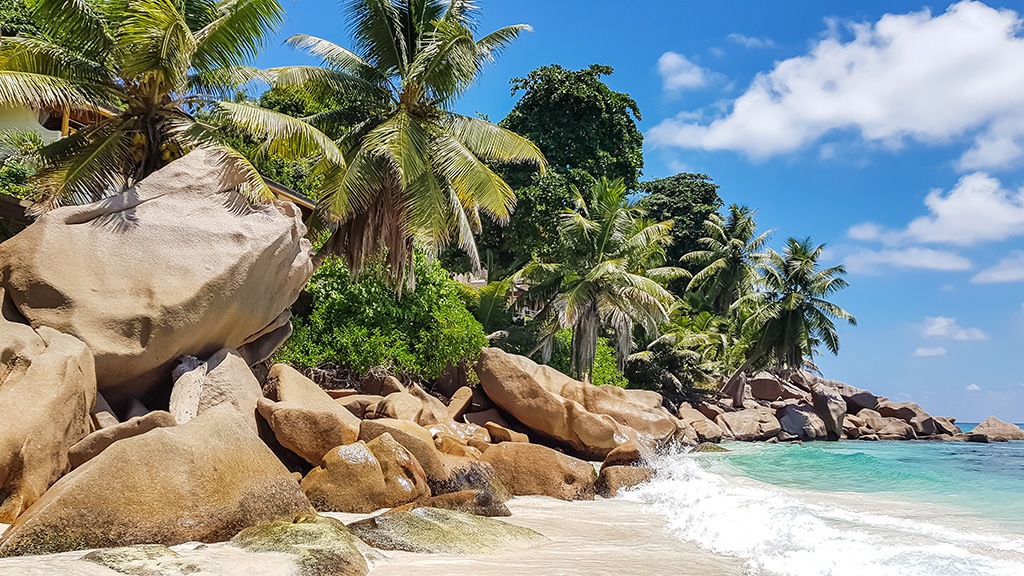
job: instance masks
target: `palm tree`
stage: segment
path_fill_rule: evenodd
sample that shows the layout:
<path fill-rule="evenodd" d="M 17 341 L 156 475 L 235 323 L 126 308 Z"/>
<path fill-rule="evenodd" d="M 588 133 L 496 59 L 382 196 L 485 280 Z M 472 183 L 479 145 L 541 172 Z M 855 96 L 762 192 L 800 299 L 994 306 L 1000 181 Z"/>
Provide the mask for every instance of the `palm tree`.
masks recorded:
<path fill-rule="evenodd" d="M 265 150 L 317 156 L 317 170 L 324 175 L 321 214 L 334 230 L 320 256 L 343 254 L 353 270 L 359 270 L 370 256 L 385 252 L 393 280 L 412 282 L 411 258 L 414 239 L 420 238 L 436 246 L 456 241 L 480 267 L 473 235 L 479 228 L 480 211 L 500 222 L 507 221 L 516 201 L 513 190 L 485 163 L 490 162 L 530 163 L 542 169 L 546 164 L 540 151 L 528 140 L 484 120 L 452 113 L 452 104 L 475 82 L 485 65 L 529 27 L 524 25 L 507 26 L 476 40 L 476 4 L 471 0 L 347 0 L 345 4 L 355 42 L 353 52 L 326 40 L 306 35 L 295 35 L 286 42 L 319 58 L 321 66 L 295 66 L 272 69 L 277 85 L 296 86 L 328 103 L 354 97 L 379 104 L 382 112 L 332 138 L 338 114 L 332 110 L 298 120 L 244 104 L 222 103 L 221 111 L 266 140 Z"/>
<path fill-rule="evenodd" d="M 818 261 L 825 245 L 813 246 L 809 237 L 802 240 L 789 238 L 782 255 L 770 250 L 761 281 L 762 289 L 741 298 L 735 305 L 749 310 L 743 327 L 744 331 L 752 335 L 752 355 L 762 364 L 773 364 L 784 368 L 801 369 L 807 360 L 813 360 L 816 346 L 822 343 L 833 355 L 838 353 L 840 343 L 834 320 L 845 320 L 851 325 L 856 325 L 856 320 L 848 311 L 824 299 L 848 286 L 843 265 L 820 269 Z"/>
<path fill-rule="evenodd" d="M 760 252 L 772 231 L 766 232 L 756 237 L 755 212 L 747 207 L 732 204 L 725 219 L 715 212 L 704 223 L 706 236 L 697 241 L 704 249 L 686 254 L 682 258 L 683 263 L 699 266 L 700 270 L 690 280 L 688 290 L 702 293 L 705 299 L 711 303 L 713 313 L 724 316 L 728 315 L 734 302 L 751 291 L 757 275 L 757 266 L 764 256 Z"/>
<path fill-rule="evenodd" d="M 656 334 L 658 325 L 668 320 L 667 310 L 675 298 L 662 284 L 687 273 L 680 268 L 659 266 L 664 262 L 664 249 L 670 242 L 672 221 L 652 222 L 644 218 L 644 211 L 626 198 L 626 188 L 622 180 L 610 181 L 603 178 L 594 185 L 590 207 L 577 192 L 576 210 L 565 210 L 559 228 L 563 249 L 561 263 L 531 262 L 517 276 L 531 286 L 524 298 L 545 303 L 540 316 L 552 319 L 549 334 L 565 327 L 572 327 L 572 372 L 575 377 L 588 380 L 592 370 L 600 329 L 604 325 L 612 330 L 620 369 L 624 368 L 631 346 L 634 325 L 640 325 L 648 334 Z"/>
<path fill-rule="evenodd" d="M 215 95 L 227 93 L 252 78 L 256 71 L 244 65 L 260 51 L 269 35 L 282 23 L 284 12 L 277 0 L 30 0 L 33 18 L 40 30 L 38 36 L 4 37 L 0 43 L 0 105 L 91 114 L 96 122 L 41 149 L 42 165 L 35 184 L 42 192 L 38 209 L 44 210 L 69 202 L 87 202 L 122 191 L 189 150 L 198 147 L 217 148 L 247 174 L 252 194 L 266 191 L 255 170 L 236 153 L 218 145 L 213 134 L 195 121 L 189 112 L 212 102 Z"/>

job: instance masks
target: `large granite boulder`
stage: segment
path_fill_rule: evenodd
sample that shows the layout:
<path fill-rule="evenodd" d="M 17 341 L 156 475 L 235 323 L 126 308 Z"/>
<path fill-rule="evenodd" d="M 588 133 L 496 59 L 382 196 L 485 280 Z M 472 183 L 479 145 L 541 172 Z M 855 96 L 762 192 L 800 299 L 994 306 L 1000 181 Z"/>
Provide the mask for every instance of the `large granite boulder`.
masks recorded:
<path fill-rule="evenodd" d="M 858 414 L 862 409 L 876 410 L 882 398 L 868 391 L 838 382 L 829 382 L 828 386 L 837 390 L 847 405 L 847 412 L 850 414 Z"/>
<path fill-rule="evenodd" d="M 321 463 L 302 480 L 302 488 L 312 504 L 318 511 L 361 513 L 366 513 L 407 503 L 431 495 L 423 469 L 412 455 L 386 433 L 367 443 L 362 442 L 336 447 L 325 454 Z"/>
<path fill-rule="evenodd" d="M 154 429 L 142 435 L 119 441 L 54 484 L 52 488 L 11 526 L 0 543 L 0 556 L 49 553 L 143 543 L 174 545 L 191 541 L 214 542 L 227 540 L 244 528 L 280 517 L 314 512 L 294 478 L 233 408 L 221 404 L 181 426 Z"/>
<path fill-rule="evenodd" d="M 257 404 L 263 397 L 261 386 L 251 371 L 247 362 L 236 349 L 225 348 L 218 351 L 205 361 L 200 361 L 194 357 L 186 356 L 180 359 L 172 374 L 175 378 L 171 393 L 168 410 L 178 424 L 183 424 L 216 406 L 223 404 L 231 406 L 243 416 L 253 431 L 258 430 Z"/>
<path fill-rule="evenodd" d="M 864 439 L 868 436 L 875 436 L 881 440 L 910 440 L 917 439 L 917 433 L 909 423 L 899 418 L 882 416 L 879 412 L 868 409 L 862 409 L 857 415 L 859 419 L 863 421 L 866 429 L 862 429 L 859 438 Z"/>
<path fill-rule="evenodd" d="M 69 468 L 68 450 L 91 431 L 91 412 L 96 396 L 96 386 L 92 355 L 87 346 L 77 339 L 45 327 L 33 330 L 30 326 L 7 320 L 17 314 L 5 305 L 0 320 L 0 523 L 10 523 L 43 495 Z M 0 301 L 4 292 L 0 288 Z"/>
<path fill-rule="evenodd" d="M 165 386 L 157 394 L 166 400 L 172 365 L 182 354 L 206 358 L 224 347 L 239 349 L 251 364 L 290 335 L 289 308 L 312 273 L 310 249 L 299 210 L 289 202 L 252 205 L 236 191 L 244 177 L 223 163 L 223 156 L 211 151 L 195 151 L 156 172 L 126 192 L 90 205 L 61 207 L 46 214 L 16 236 L 0 245 L 0 286 L 33 327 L 47 326 L 85 341 L 94 354 L 99 389 L 115 407 Z"/>
<path fill-rule="evenodd" d="M 635 397 L 616 387 L 596 386 L 576 381 L 547 366 L 537 364 L 525 357 L 509 354 L 494 347 L 482 350 L 476 370 L 484 390 L 493 402 L 531 430 L 566 447 L 582 457 L 600 460 L 613 448 L 631 439 L 652 442 L 660 442 L 672 439 L 682 430 L 679 420 L 660 407 L 651 407 L 648 399 Z"/>
<path fill-rule="evenodd" d="M 68 455 L 71 468 L 77 468 L 103 451 L 115 442 L 140 435 L 157 428 L 170 427 L 177 424 L 172 415 L 165 411 L 154 411 L 142 416 L 137 417 L 110 427 L 98 430 L 90 434 L 70 448 Z"/>
<path fill-rule="evenodd" d="M 615 497 L 619 491 L 631 488 L 655 478 L 655 470 L 650 468 L 633 466 L 610 466 L 602 467 L 595 485 L 597 495 L 607 498 Z"/>
<path fill-rule="evenodd" d="M 360 421 L 352 412 L 332 398 L 315 383 L 287 365 L 277 364 L 270 369 L 264 386 L 270 396 L 278 401 L 262 398 L 258 402 L 259 413 L 269 424 L 278 442 L 311 464 L 318 465 L 325 454 L 336 446 L 354 443 L 358 438 Z"/>
<path fill-rule="evenodd" d="M 348 530 L 374 548 L 422 553 L 467 554 L 476 554 L 509 548 L 516 548 L 545 539 L 542 535 L 530 529 L 514 525 L 490 518 L 444 509 L 422 507 L 411 510 L 395 510 L 347 525 Z"/>
<path fill-rule="evenodd" d="M 1014 424 L 1004 422 L 993 416 L 991 416 L 974 428 L 970 434 L 984 434 L 988 440 L 993 441 L 1024 440 L 1024 430 Z"/>
<path fill-rule="evenodd" d="M 776 415 L 782 431 L 803 441 L 809 441 L 826 438 L 828 434 L 825 423 L 812 407 L 804 405 L 787 405 L 777 411 Z"/>
<path fill-rule="evenodd" d="M 382 418 L 409 420 L 425 427 L 440 423 L 451 422 L 452 418 L 448 412 L 448 408 L 441 401 L 427 393 L 417 385 L 411 385 L 407 392 L 395 392 L 388 394 L 385 398 L 366 410 L 364 417 L 369 419 Z"/>
<path fill-rule="evenodd" d="M 594 500 L 595 491 L 596 471 L 590 463 L 577 459 L 541 445 L 521 443 L 502 443 L 492 447 L 483 454 L 483 461 L 492 465 L 503 485 L 514 495 L 543 495 L 566 500 Z"/>
<path fill-rule="evenodd" d="M 842 437 L 843 429 L 843 421 L 847 411 L 847 403 L 837 389 L 828 386 L 818 385 L 813 388 L 812 395 L 814 410 L 823 422 L 828 439 L 834 441 L 838 440 Z"/>
<path fill-rule="evenodd" d="M 782 428 L 773 410 L 765 407 L 758 406 L 739 411 L 722 413 L 716 420 L 716 424 L 735 440 L 744 441 L 763 441 L 776 436 Z"/>
<path fill-rule="evenodd" d="M 750 396 L 756 400 L 761 400 L 769 402 L 788 399 L 801 400 L 807 399 L 808 394 L 802 390 L 782 380 L 771 373 L 762 371 L 754 374 L 747 379 L 747 384 L 750 388 Z"/>
<path fill-rule="evenodd" d="M 369 572 L 369 567 L 359 548 L 359 540 L 338 520 L 321 516 L 304 516 L 291 519 L 281 519 L 246 528 L 231 539 L 231 545 L 253 553 L 282 553 L 295 557 L 295 573 L 305 576 L 363 576 Z"/>
<path fill-rule="evenodd" d="M 724 433 L 722 428 L 706 417 L 703 413 L 698 410 L 693 408 L 688 404 L 683 404 L 678 410 L 677 414 L 679 418 L 693 429 L 697 437 L 700 442 L 710 442 L 717 443 L 722 440 Z"/>

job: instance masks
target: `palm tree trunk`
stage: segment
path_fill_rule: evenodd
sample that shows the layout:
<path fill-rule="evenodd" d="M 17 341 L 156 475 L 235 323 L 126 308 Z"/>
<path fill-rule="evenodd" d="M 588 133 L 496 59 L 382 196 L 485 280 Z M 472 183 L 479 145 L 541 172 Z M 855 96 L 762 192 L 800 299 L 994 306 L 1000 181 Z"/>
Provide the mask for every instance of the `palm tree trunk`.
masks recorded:
<path fill-rule="evenodd" d="M 572 344 L 572 368 L 573 376 L 585 382 L 590 382 L 596 351 L 598 332 L 598 314 L 596 302 L 592 302 L 587 305 L 585 310 L 579 315 L 573 327 Z"/>

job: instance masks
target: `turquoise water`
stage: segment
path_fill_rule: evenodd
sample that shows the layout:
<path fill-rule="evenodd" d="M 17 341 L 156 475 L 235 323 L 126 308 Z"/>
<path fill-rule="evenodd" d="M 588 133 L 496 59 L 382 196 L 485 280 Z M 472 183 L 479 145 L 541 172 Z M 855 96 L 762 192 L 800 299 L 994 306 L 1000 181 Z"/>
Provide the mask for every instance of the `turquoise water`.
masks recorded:
<path fill-rule="evenodd" d="M 982 444 L 954 442 L 841 442 L 837 443 L 808 443 L 800 445 L 755 445 L 730 444 L 734 452 L 710 464 L 709 469 L 726 474 L 740 474 L 772 485 L 818 491 L 852 492 L 949 507 L 951 513 L 978 516 L 1024 534 L 1024 442 Z"/>
<path fill-rule="evenodd" d="M 711 552 L 744 560 L 745 573 L 752 576 L 1024 576 L 1024 442 L 982 444 L 951 442 L 845 442 L 832 443 L 774 444 L 727 443 L 728 453 L 664 454 L 652 463 L 657 472 L 654 480 L 626 493 L 623 497 L 644 504 L 664 518 L 666 528 L 682 541 L 692 542 Z"/>

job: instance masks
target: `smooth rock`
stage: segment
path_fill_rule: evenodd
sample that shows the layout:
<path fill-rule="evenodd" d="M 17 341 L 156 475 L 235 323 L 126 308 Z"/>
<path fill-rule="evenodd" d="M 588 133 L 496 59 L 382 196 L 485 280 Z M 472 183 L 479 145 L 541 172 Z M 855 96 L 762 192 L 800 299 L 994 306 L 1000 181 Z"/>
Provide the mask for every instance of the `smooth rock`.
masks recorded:
<path fill-rule="evenodd" d="M 422 426 L 429 426 L 436 423 L 447 422 L 452 420 L 448 413 L 447 407 L 438 399 L 430 395 L 417 385 L 413 385 L 408 388 L 408 392 L 393 392 L 372 407 L 372 411 L 368 410 L 364 417 L 373 419 L 380 418 L 400 419 L 413 421 Z"/>
<path fill-rule="evenodd" d="M 456 511 L 480 516 L 495 517 L 507 517 L 512 515 L 506 504 L 504 503 L 505 499 L 499 497 L 489 490 L 481 490 L 465 490 L 426 498 L 398 507 L 400 509 L 410 510 L 421 507 L 437 508 Z"/>
<path fill-rule="evenodd" d="M 826 433 L 827 439 L 835 441 L 841 438 L 843 430 L 843 423 L 847 410 L 847 403 L 836 389 L 819 384 L 812 389 L 812 398 L 814 410 L 823 422 Z"/>
<path fill-rule="evenodd" d="M 484 348 L 476 368 L 483 389 L 496 405 L 513 416 L 524 425 L 541 436 L 557 441 L 581 456 L 601 460 L 615 447 L 631 439 L 648 439 L 657 442 L 672 440 L 681 429 L 680 421 L 664 411 L 649 407 L 615 387 L 595 386 L 576 381 L 547 366 L 537 364 L 525 357 L 509 354 L 495 348 Z"/>
<path fill-rule="evenodd" d="M 231 539 L 230 545 L 255 553 L 272 552 L 283 553 L 295 556 L 296 567 L 302 576 L 363 576 L 369 573 L 369 567 L 358 547 L 359 540 L 339 521 L 328 517 L 304 515 L 291 520 L 281 519 L 246 528 Z"/>
<path fill-rule="evenodd" d="M 347 529 L 372 547 L 387 550 L 398 550 L 420 553 L 475 554 L 510 548 L 518 548 L 544 538 L 535 531 L 489 518 L 467 514 L 455 511 L 421 507 L 408 511 L 401 510 L 387 513 L 349 524 Z"/>
<path fill-rule="evenodd" d="M 596 491 L 597 495 L 607 498 L 615 497 L 620 490 L 628 489 L 650 480 L 655 476 L 655 471 L 649 468 L 633 466 L 610 466 L 602 468 L 596 482 Z"/>
<path fill-rule="evenodd" d="M 226 540 L 245 527 L 284 516 L 313 512 L 310 504 L 286 469 L 232 406 L 219 405 L 183 425 L 153 430 L 145 434 L 119 441 L 57 482 L 52 488 L 8 529 L 0 546 L 0 556 L 47 553 L 145 543 L 173 545 L 191 541 L 214 542 Z"/>
<path fill-rule="evenodd" d="M 808 441 L 827 438 L 828 434 L 825 423 L 811 406 L 804 406 L 788 405 L 777 411 L 777 416 L 782 432 L 804 441 Z M 778 438 L 783 441 L 789 440 L 792 438 Z"/>
<path fill-rule="evenodd" d="M 970 433 L 971 435 L 984 434 L 989 441 L 997 441 L 1024 440 L 1024 430 L 1014 424 L 1003 422 L 994 416 L 990 416 L 973 429 Z"/>
<path fill-rule="evenodd" d="M 692 428 L 700 442 L 712 442 L 716 443 L 721 441 L 724 433 L 722 428 L 707 418 L 702 412 L 687 405 L 682 405 L 678 411 L 678 417 Z"/>
<path fill-rule="evenodd" d="M 759 406 L 739 411 L 722 413 L 715 422 L 719 426 L 736 440 L 743 441 L 765 441 L 776 436 L 781 429 L 780 423 L 771 409 Z"/>
<path fill-rule="evenodd" d="M 335 402 L 345 408 L 357 418 L 361 419 L 378 403 L 385 398 L 375 395 L 357 394 L 349 395 L 335 399 Z"/>
<path fill-rule="evenodd" d="M 626 466 L 639 466 L 648 461 L 653 455 L 653 450 L 645 444 L 639 443 L 635 441 L 630 441 L 621 445 L 609 453 L 604 460 L 600 469 L 615 466 L 621 467 Z"/>
<path fill-rule="evenodd" d="M 171 413 L 164 411 L 154 411 L 140 417 L 133 418 L 123 423 L 91 433 L 69 449 L 68 456 L 71 468 L 77 468 L 100 453 L 112 444 L 117 441 L 143 434 L 157 428 L 169 427 L 177 425 Z"/>
<path fill-rule="evenodd" d="M 530 440 L 527 435 L 510 429 L 493 422 L 489 421 L 485 423 L 484 427 L 488 432 L 492 442 L 496 443 L 507 442 L 519 442 L 528 443 Z"/>
<path fill-rule="evenodd" d="M 93 358 L 87 346 L 78 339 L 45 327 L 34 330 L 29 326 L 7 320 L 17 314 L 4 303 L 0 323 L 0 523 L 11 523 L 42 496 L 69 468 L 68 450 L 91 432 L 92 425 L 91 411 L 97 395 Z M 5 297 L 0 288 L 0 301 Z"/>
<path fill-rule="evenodd" d="M 85 341 L 94 355 L 98 388 L 115 408 L 150 393 L 167 400 L 172 366 L 182 354 L 205 358 L 224 348 L 236 349 L 254 345 L 265 351 L 281 343 L 287 335 L 288 309 L 312 274 L 311 249 L 299 209 L 288 201 L 251 204 L 235 190 L 245 179 L 214 151 L 197 150 L 161 169 L 123 193 L 92 204 L 57 208 L 42 216 L 16 236 L 0 245 L 0 282 L 19 311 L 33 327 L 47 326 Z"/>
<path fill-rule="evenodd" d="M 252 429 L 257 430 L 256 410 L 258 401 L 263 397 L 262 388 L 250 369 L 248 364 L 236 349 L 223 348 L 205 361 L 197 362 L 186 357 L 179 362 L 179 367 L 196 366 L 193 370 L 181 374 L 172 388 L 169 411 L 178 424 L 183 424 L 216 406 L 226 404 L 234 408 L 249 422 Z"/>
<path fill-rule="evenodd" d="M 447 406 L 449 417 L 453 420 L 460 421 L 465 413 L 468 411 L 472 403 L 473 395 L 473 390 L 465 386 L 460 388 L 453 393 Z"/>
<path fill-rule="evenodd" d="M 491 447 L 483 456 L 483 462 L 492 465 L 502 483 L 512 495 L 543 495 L 566 500 L 593 500 L 595 493 L 596 472 L 591 464 L 540 445 L 519 443 L 503 443 Z"/>

